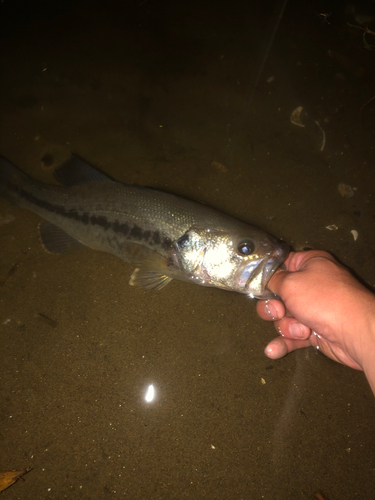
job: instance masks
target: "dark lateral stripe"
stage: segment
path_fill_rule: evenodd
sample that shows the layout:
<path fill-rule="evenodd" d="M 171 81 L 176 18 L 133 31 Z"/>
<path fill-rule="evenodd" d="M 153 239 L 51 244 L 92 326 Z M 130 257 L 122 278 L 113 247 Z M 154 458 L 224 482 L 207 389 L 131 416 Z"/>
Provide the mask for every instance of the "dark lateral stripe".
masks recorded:
<path fill-rule="evenodd" d="M 85 225 L 91 224 L 102 227 L 105 231 L 111 230 L 116 233 L 128 237 L 129 240 L 142 241 L 151 245 L 161 245 L 164 250 L 170 249 L 172 245 L 172 240 L 167 237 L 162 238 L 158 230 L 153 231 L 147 230 L 143 231 L 142 228 L 134 224 L 132 228 L 126 223 L 122 223 L 117 220 L 113 222 L 108 220 L 105 216 L 99 215 L 90 215 L 86 212 L 78 213 L 76 209 L 67 209 L 61 205 L 57 205 L 45 200 L 42 200 L 26 190 L 21 188 L 18 192 L 19 196 L 30 203 L 50 212 L 79 222 Z M 17 187 L 11 187 L 17 191 Z"/>

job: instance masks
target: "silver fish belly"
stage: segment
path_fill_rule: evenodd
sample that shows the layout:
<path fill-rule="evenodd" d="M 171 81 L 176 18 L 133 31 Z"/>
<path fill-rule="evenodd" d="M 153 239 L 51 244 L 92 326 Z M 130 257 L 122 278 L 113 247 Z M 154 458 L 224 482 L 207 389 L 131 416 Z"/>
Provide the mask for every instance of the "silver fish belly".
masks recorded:
<path fill-rule="evenodd" d="M 21 207 L 31 210 L 46 220 L 39 225 L 41 239 L 46 250 L 52 253 L 59 253 L 81 245 L 113 254 L 137 267 L 130 278 L 130 284 L 153 289 L 160 289 L 172 280 L 176 279 L 246 294 L 251 297 L 262 299 L 274 296 L 267 288 L 267 283 L 275 271 L 284 261 L 289 251 L 288 246 L 258 228 L 248 225 L 204 205 L 153 189 L 126 185 L 112 180 L 74 155 L 53 173 L 60 186 L 44 184 L 30 178 L 5 159 L 0 157 L 0 195 Z"/>

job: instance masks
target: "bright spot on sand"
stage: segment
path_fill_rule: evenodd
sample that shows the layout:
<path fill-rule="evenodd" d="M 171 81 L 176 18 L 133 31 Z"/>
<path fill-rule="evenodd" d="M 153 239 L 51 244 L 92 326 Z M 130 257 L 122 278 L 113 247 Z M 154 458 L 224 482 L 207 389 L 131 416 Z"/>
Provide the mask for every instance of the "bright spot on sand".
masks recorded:
<path fill-rule="evenodd" d="M 155 396 L 155 389 L 153 384 L 150 384 L 147 389 L 145 396 L 145 401 L 148 403 L 152 402 L 154 400 Z"/>

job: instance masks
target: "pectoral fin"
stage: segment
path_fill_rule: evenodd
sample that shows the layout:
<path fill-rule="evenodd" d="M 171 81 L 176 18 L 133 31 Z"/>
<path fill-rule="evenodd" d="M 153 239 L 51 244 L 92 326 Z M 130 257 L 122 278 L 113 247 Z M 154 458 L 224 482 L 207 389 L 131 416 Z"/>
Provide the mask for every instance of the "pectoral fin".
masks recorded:
<path fill-rule="evenodd" d="M 161 255 L 147 247 L 133 243 L 127 243 L 123 246 L 124 258 L 136 266 L 136 268 L 132 274 L 129 283 L 130 285 L 137 286 L 149 289 L 158 290 L 162 288 L 169 283 L 172 279 L 168 274 L 167 260 Z"/>
<path fill-rule="evenodd" d="M 173 279 L 168 276 L 161 274 L 157 271 L 150 270 L 146 268 L 136 268 L 132 274 L 129 283 L 130 285 L 137 286 L 149 289 L 155 290 L 159 290 L 169 283 Z"/>

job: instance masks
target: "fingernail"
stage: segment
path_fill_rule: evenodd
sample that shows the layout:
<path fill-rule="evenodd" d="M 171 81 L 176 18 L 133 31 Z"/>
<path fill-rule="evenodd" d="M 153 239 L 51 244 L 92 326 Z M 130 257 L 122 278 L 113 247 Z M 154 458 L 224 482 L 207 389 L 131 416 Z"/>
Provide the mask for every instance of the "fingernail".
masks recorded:
<path fill-rule="evenodd" d="M 271 304 L 269 300 L 267 300 L 265 304 L 265 310 L 267 314 L 270 319 L 274 320 L 278 319 L 278 316 L 276 308 Z"/>
<path fill-rule="evenodd" d="M 295 338 L 302 338 L 304 337 L 304 333 L 300 323 L 296 322 L 290 324 L 289 329 L 290 335 Z"/>

